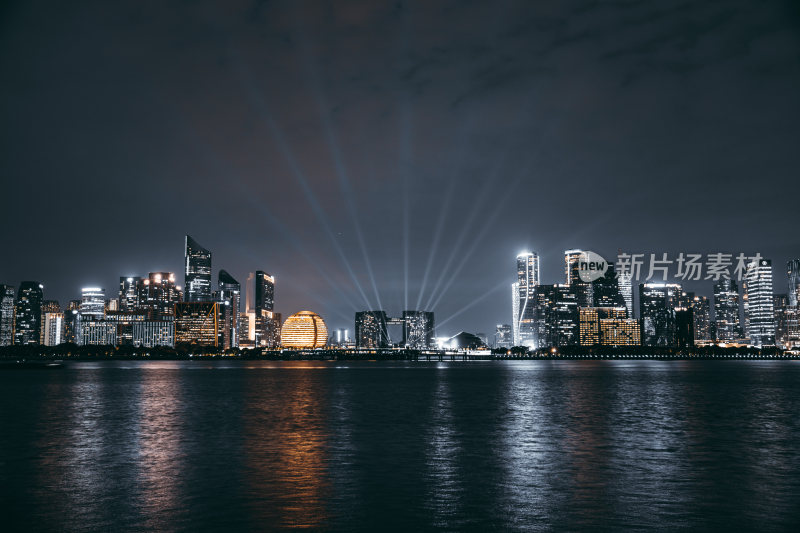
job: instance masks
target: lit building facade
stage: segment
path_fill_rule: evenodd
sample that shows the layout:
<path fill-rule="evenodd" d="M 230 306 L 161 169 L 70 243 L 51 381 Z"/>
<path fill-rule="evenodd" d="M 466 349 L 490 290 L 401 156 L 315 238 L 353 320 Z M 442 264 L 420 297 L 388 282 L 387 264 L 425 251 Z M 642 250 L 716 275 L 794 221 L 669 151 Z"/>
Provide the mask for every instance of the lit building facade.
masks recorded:
<path fill-rule="evenodd" d="M 14 345 L 39 345 L 41 338 L 41 310 L 43 299 L 43 287 L 39 282 L 33 281 L 23 281 L 19 287 L 15 308 L 14 341 Z"/>
<path fill-rule="evenodd" d="M 15 292 L 14 287 L 10 285 L 0 284 L 0 346 L 9 346 L 13 344 L 14 336 L 15 310 Z"/>
<path fill-rule="evenodd" d="M 81 301 L 79 300 L 70 300 L 67 305 L 64 311 L 64 342 L 69 343 L 77 343 L 77 339 L 79 322 L 79 312 Z"/>
<path fill-rule="evenodd" d="M 719 342 L 731 342 L 740 339 L 744 336 L 741 325 L 739 307 L 739 291 L 737 282 L 733 279 L 725 278 L 721 278 L 713 285 L 714 299 L 715 340 Z"/>
<path fill-rule="evenodd" d="M 132 328 L 133 337 L 132 342 L 134 346 L 151 348 L 157 346 L 174 347 L 175 341 L 175 323 L 174 319 L 167 319 L 165 320 L 147 320 L 134 322 Z"/>
<path fill-rule="evenodd" d="M 625 273 L 623 274 L 618 274 L 617 279 L 619 290 L 625 303 L 629 318 L 634 318 L 634 310 L 632 284 L 632 273 Z"/>
<path fill-rule="evenodd" d="M 403 346 L 406 348 L 420 350 L 430 349 L 435 347 L 434 337 L 435 335 L 434 312 L 411 310 L 405 310 L 403 313 Z"/>
<path fill-rule="evenodd" d="M 540 285 L 536 288 L 535 296 L 536 348 L 558 346 L 577 345 L 579 341 L 579 316 L 577 298 L 573 285 L 558 284 L 554 285 Z"/>
<path fill-rule="evenodd" d="M 321 348 L 326 345 L 328 333 L 324 320 L 318 314 L 308 311 L 301 311 L 288 317 L 281 329 L 281 342 L 283 347 L 289 349 L 312 349 Z"/>
<path fill-rule="evenodd" d="M 668 283 L 646 283 L 640 285 L 640 311 L 642 332 L 640 337 L 644 346 L 675 346 L 676 342 L 675 317 L 675 309 L 683 292 L 680 284 Z"/>
<path fill-rule="evenodd" d="M 187 234 L 185 240 L 185 279 L 184 288 L 187 302 L 207 302 L 211 300 L 212 253 L 203 247 L 196 241 Z"/>
<path fill-rule="evenodd" d="M 601 277 L 591 283 L 592 306 L 597 307 L 625 307 L 627 312 L 627 303 L 620 289 L 619 281 L 613 264 L 609 264 L 606 273 Z M 632 314 L 627 314 L 630 319 Z"/>
<path fill-rule="evenodd" d="M 536 348 L 536 317 L 535 308 L 536 288 L 540 282 L 539 256 L 533 252 L 523 252 L 516 257 L 517 273 L 517 281 L 515 285 L 516 293 L 512 307 L 514 311 L 515 344 L 532 348 Z"/>
<path fill-rule="evenodd" d="M 790 337 L 790 323 L 795 317 L 795 313 L 791 312 L 792 309 L 789 304 L 788 294 L 773 294 L 773 306 L 775 321 L 775 345 L 783 349 L 791 348 L 792 344 Z"/>
<path fill-rule="evenodd" d="M 118 300 L 119 302 L 118 309 L 123 312 L 133 312 L 139 310 L 140 306 L 139 297 L 143 279 L 140 277 L 129 277 L 119 277 L 119 293 Z"/>
<path fill-rule="evenodd" d="M 682 348 L 690 348 L 695 346 L 694 308 L 690 307 L 679 307 L 674 310 L 675 322 L 675 346 Z"/>
<path fill-rule="evenodd" d="M 241 311 L 241 286 L 239 282 L 225 270 L 220 270 L 218 277 L 218 282 L 220 302 L 222 311 L 223 345 L 224 349 L 235 348 L 239 346 L 239 319 Z"/>
<path fill-rule="evenodd" d="M 81 288 L 81 303 L 79 311 L 82 317 L 88 320 L 101 320 L 105 315 L 105 292 L 103 288 L 95 287 Z"/>
<path fill-rule="evenodd" d="M 744 294 L 743 298 L 746 329 L 752 345 L 758 347 L 775 345 L 775 321 L 773 303 L 773 285 L 771 260 L 762 259 L 748 263 L 745 273 L 743 285 Z"/>
<path fill-rule="evenodd" d="M 579 267 L 582 260 L 586 260 L 586 251 L 578 249 L 573 249 L 564 251 L 565 261 L 565 280 L 566 284 L 572 287 L 577 299 L 579 307 L 590 307 L 594 305 L 593 287 L 593 283 L 585 282 L 579 278 Z"/>
<path fill-rule="evenodd" d="M 616 340 L 622 337 L 628 326 L 633 322 L 638 326 L 638 321 L 627 322 L 627 309 L 623 306 L 618 307 L 580 307 L 578 311 L 579 319 L 579 335 L 578 339 L 581 346 L 591 346 L 605 344 L 609 344 L 601 334 L 601 322 L 604 320 L 615 320 L 620 322 L 617 324 L 607 324 L 606 329 L 610 331 L 608 334 Z"/>
<path fill-rule="evenodd" d="M 379 349 L 388 348 L 389 344 L 387 321 L 388 321 L 386 311 L 364 311 L 355 313 L 355 337 L 356 347 L 360 349 Z"/>
<path fill-rule="evenodd" d="M 601 345 L 610 346 L 637 346 L 641 345 L 641 328 L 638 320 L 627 318 L 605 318 L 599 320 L 599 339 Z"/>
<path fill-rule="evenodd" d="M 92 319 L 90 315 L 85 316 L 79 313 L 78 316 L 78 323 L 76 341 L 77 345 L 117 345 L 117 325 L 115 322 L 102 319 Z"/>
<path fill-rule="evenodd" d="M 43 344 L 46 346 L 56 346 L 64 342 L 63 338 L 64 324 L 64 314 L 60 312 L 45 312 L 43 322 Z"/>
<path fill-rule="evenodd" d="M 787 262 L 788 294 L 788 305 L 791 307 L 797 307 L 800 302 L 800 259 L 795 259 Z"/>
<path fill-rule="evenodd" d="M 220 346 L 219 303 L 213 302 L 182 302 L 175 305 L 175 324 L 174 329 L 175 345 L 215 347 Z"/>

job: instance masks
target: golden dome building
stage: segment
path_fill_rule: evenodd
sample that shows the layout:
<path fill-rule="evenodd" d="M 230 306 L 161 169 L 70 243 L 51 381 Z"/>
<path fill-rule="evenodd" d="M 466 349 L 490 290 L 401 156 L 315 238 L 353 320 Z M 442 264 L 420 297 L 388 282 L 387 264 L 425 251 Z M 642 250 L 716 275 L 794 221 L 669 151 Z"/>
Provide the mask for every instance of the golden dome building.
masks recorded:
<path fill-rule="evenodd" d="M 301 311 L 292 315 L 286 319 L 281 329 L 281 343 L 283 348 L 292 349 L 312 349 L 324 347 L 327 342 L 327 328 L 322 318 L 317 314 L 310 311 Z"/>

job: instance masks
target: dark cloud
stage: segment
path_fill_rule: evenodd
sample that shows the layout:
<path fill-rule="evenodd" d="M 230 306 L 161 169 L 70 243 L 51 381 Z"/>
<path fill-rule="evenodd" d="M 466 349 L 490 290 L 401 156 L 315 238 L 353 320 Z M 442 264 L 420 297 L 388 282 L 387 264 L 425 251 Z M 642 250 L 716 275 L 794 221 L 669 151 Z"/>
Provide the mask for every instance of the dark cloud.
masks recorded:
<path fill-rule="evenodd" d="M 438 321 L 461 312 L 442 332 L 489 331 L 497 321 L 509 321 L 514 254 L 524 246 L 541 253 L 543 280 L 559 281 L 563 249 L 584 246 L 610 255 L 620 248 L 633 251 L 758 251 L 774 259 L 776 279 L 782 280 L 782 263 L 800 253 L 795 227 L 800 107 L 800 17 L 796 2 L 715 1 L 361 2 L 58 3 L 5 2 L 0 20 L 0 170 L 3 175 L 3 234 L 7 252 L 0 271 L 0 282 L 41 279 L 49 297 L 75 298 L 81 285 L 99 283 L 113 293 L 118 275 L 182 269 L 182 236 L 187 231 L 215 253 L 214 262 L 243 281 L 248 271 L 264 269 L 277 275 L 277 306 L 285 313 L 312 307 L 336 326 L 350 326 L 353 311 L 378 302 L 392 315 L 407 306 L 436 302 Z"/>

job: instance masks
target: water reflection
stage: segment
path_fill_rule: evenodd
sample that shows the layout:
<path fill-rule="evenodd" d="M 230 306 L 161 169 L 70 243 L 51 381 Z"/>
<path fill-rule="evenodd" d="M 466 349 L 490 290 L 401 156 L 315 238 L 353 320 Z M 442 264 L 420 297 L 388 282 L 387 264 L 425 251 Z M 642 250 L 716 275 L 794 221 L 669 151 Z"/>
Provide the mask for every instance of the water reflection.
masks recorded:
<path fill-rule="evenodd" d="M 168 524 L 179 523 L 186 519 L 188 509 L 181 505 L 185 456 L 181 443 L 181 433 L 184 422 L 184 404 L 181 392 L 178 368 L 172 363 L 157 363 L 141 367 L 139 384 L 140 398 L 137 403 L 138 411 L 136 429 L 134 437 L 137 448 L 136 462 L 139 468 L 138 480 L 141 511 L 146 529 L 161 530 Z"/>
<path fill-rule="evenodd" d="M 439 364 L 436 370 L 436 380 L 435 391 L 430 403 L 430 421 L 427 432 L 425 451 L 425 467 L 429 480 L 425 484 L 426 489 L 425 499 L 433 514 L 432 519 L 434 527 L 445 527 L 461 514 L 464 488 L 462 484 L 463 477 L 458 466 L 463 452 L 454 423 L 452 399 L 449 387 L 450 378 L 447 364 Z"/>
<path fill-rule="evenodd" d="M 248 499 L 251 513 L 257 524 L 309 528 L 318 527 L 329 518 L 325 503 L 329 495 L 329 481 L 327 472 L 325 410 L 323 383 L 318 378 L 319 374 L 296 368 L 288 375 L 278 372 L 254 371 L 247 382 L 244 422 L 245 479 L 249 487 Z"/>

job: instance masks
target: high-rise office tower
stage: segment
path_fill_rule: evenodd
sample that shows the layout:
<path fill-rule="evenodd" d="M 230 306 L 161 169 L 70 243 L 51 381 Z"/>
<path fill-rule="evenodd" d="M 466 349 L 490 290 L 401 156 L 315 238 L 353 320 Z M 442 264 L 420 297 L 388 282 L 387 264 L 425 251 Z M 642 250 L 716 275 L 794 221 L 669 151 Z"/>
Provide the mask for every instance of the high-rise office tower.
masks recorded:
<path fill-rule="evenodd" d="M 36 345 L 40 343 L 41 327 L 41 309 L 43 298 L 43 287 L 39 282 L 33 281 L 23 281 L 19 287 L 15 309 L 15 317 L 14 340 L 14 345 Z"/>
<path fill-rule="evenodd" d="M 536 342 L 535 291 L 539 283 L 539 258 L 537 254 L 532 252 L 523 252 L 516 257 L 517 269 L 517 283 L 516 310 L 514 316 L 516 335 L 515 344 L 535 348 Z"/>
<path fill-rule="evenodd" d="M 675 320 L 675 345 L 682 348 L 695 347 L 694 309 L 691 307 L 677 307 L 674 312 Z"/>
<path fill-rule="evenodd" d="M 89 287 L 81 289 L 81 303 L 79 312 L 82 319 L 91 320 L 100 320 L 104 318 L 105 314 L 105 292 L 103 288 L 95 287 Z"/>
<path fill-rule="evenodd" d="M 788 288 L 788 304 L 792 307 L 797 307 L 800 302 L 800 259 L 795 259 L 787 262 L 787 274 L 789 287 Z"/>
<path fill-rule="evenodd" d="M 154 320 L 172 317 L 174 314 L 174 305 L 182 301 L 182 296 L 179 289 L 175 284 L 175 274 L 171 272 L 152 272 L 141 282 L 139 294 L 139 310 L 147 313 L 149 318 Z"/>
<path fill-rule="evenodd" d="M 434 338 L 434 313 L 425 311 L 405 310 L 403 313 L 403 346 L 410 349 L 414 349 L 423 350 L 435 347 Z"/>
<path fill-rule="evenodd" d="M 378 349 L 387 348 L 389 345 L 387 325 L 387 316 L 384 310 L 374 310 L 372 311 L 355 312 L 355 337 L 356 347 L 360 349 Z"/>
<path fill-rule="evenodd" d="M 119 297 L 118 295 L 119 303 L 118 309 L 123 312 L 133 312 L 139 310 L 141 304 L 139 299 L 142 283 L 142 278 L 137 276 L 138 277 L 120 277 Z"/>
<path fill-rule="evenodd" d="M 203 247 L 196 241 L 187 234 L 185 240 L 185 279 L 184 288 L 187 302 L 203 302 L 211 300 L 212 253 Z"/>
<path fill-rule="evenodd" d="M 627 311 L 627 303 L 620 289 L 619 281 L 613 264 L 609 264 L 606 273 L 598 279 L 591 282 L 593 303 L 593 307 L 625 307 Z M 632 314 L 627 317 L 632 319 Z"/>
<path fill-rule="evenodd" d="M 255 271 L 255 311 L 266 311 L 270 312 L 274 311 L 274 301 L 275 281 L 274 277 L 263 271 Z"/>
<path fill-rule="evenodd" d="M 700 341 L 712 341 L 711 330 L 710 302 L 706 296 L 694 296 L 692 299 L 691 308 L 693 309 L 694 329 L 695 340 Z"/>
<path fill-rule="evenodd" d="M 575 287 L 564 284 L 540 285 L 536 288 L 535 307 L 535 315 L 537 348 L 573 345 L 579 344 L 579 315 Z"/>
<path fill-rule="evenodd" d="M 678 305 L 683 291 L 679 284 L 669 283 L 646 283 L 640 285 L 640 312 L 642 333 L 640 337 L 644 346 L 675 346 L 676 339 L 675 309 Z"/>
<path fill-rule="evenodd" d="M 495 348 L 511 348 L 513 344 L 512 326 L 508 324 L 499 324 L 496 326 L 495 339 Z"/>
<path fill-rule="evenodd" d="M 256 347 L 262 347 L 275 348 L 278 346 L 274 341 L 276 335 L 280 336 L 280 325 L 275 323 L 274 310 L 274 302 L 275 278 L 264 271 L 256 271 L 254 277 L 254 306 L 253 310 L 255 315 L 255 343 Z"/>
<path fill-rule="evenodd" d="M 633 294 L 632 287 L 632 273 L 620 273 L 617 278 L 619 289 L 625 303 L 629 318 L 634 318 Z"/>
<path fill-rule="evenodd" d="M 45 345 L 45 337 L 47 333 L 46 314 L 51 313 L 61 313 L 60 303 L 56 300 L 43 300 L 41 308 L 41 320 L 40 322 L 42 326 L 40 332 L 40 344 Z"/>
<path fill-rule="evenodd" d="M 64 342 L 71 343 L 77 343 L 79 311 L 81 302 L 80 300 L 70 300 L 67 305 L 64 311 Z"/>
<path fill-rule="evenodd" d="M 565 280 L 567 285 L 572 286 L 577 298 L 579 307 L 590 307 L 594 304 L 593 287 L 593 283 L 585 282 L 580 279 L 579 272 L 580 261 L 586 259 L 586 251 L 578 249 L 573 249 L 564 251 L 565 259 Z"/>
<path fill-rule="evenodd" d="M 773 305 L 775 321 L 775 345 L 784 349 L 790 348 L 792 343 L 790 339 L 790 323 L 794 317 L 794 313 L 791 312 L 792 308 L 789 304 L 788 294 L 773 294 Z"/>
<path fill-rule="evenodd" d="M 45 312 L 43 322 L 43 335 L 42 344 L 46 346 L 56 346 L 64 342 L 63 336 L 64 326 L 64 314 L 60 312 Z"/>
<path fill-rule="evenodd" d="M 238 347 L 239 343 L 239 324 L 241 293 L 241 284 L 225 270 L 220 270 L 218 277 L 218 284 L 220 301 L 222 308 L 223 344 L 224 348 Z"/>
<path fill-rule="evenodd" d="M 772 265 L 770 260 L 762 259 L 757 261 L 753 261 L 748 264 L 745 273 L 743 285 L 744 294 L 743 298 L 746 327 L 751 344 L 758 347 L 775 345 L 775 321 L 773 303 Z"/>
<path fill-rule="evenodd" d="M 0 284 L 0 346 L 9 346 L 13 344 L 13 340 L 15 317 L 15 294 L 14 287 L 10 285 Z"/>
<path fill-rule="evenodd" d="M 739 292 L 737 283 L 734 279 L 720 278 L 714 285 L 714 310 L 716 330 L 716 335 L 715 340 L 719 342 L 729 342 L 743 338 L 743 332 L 741 326 L 739 307 Z"/>

